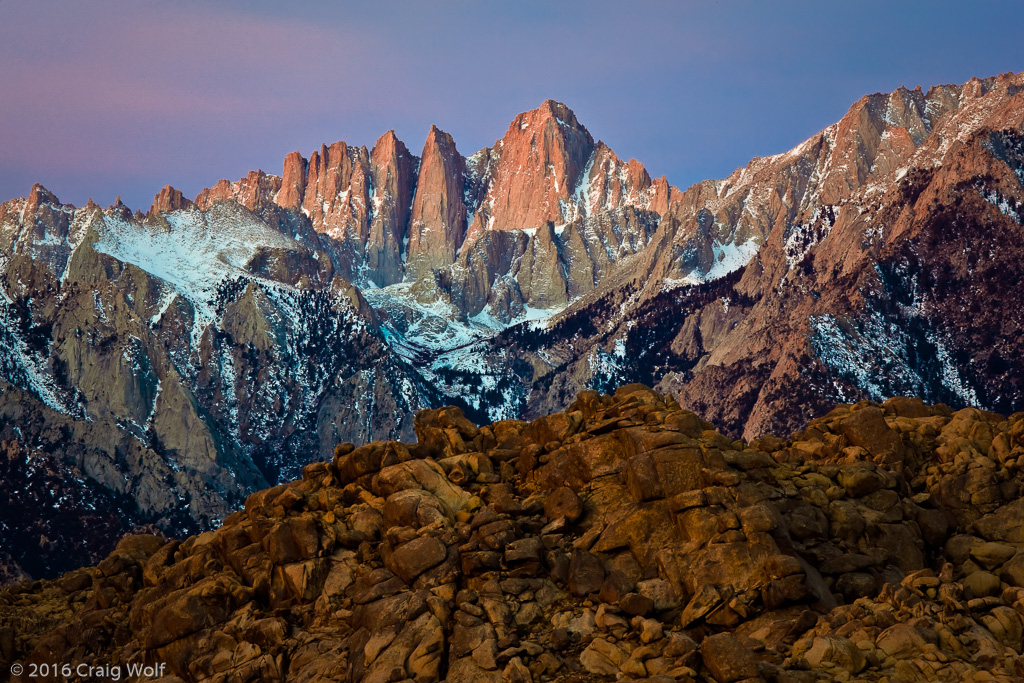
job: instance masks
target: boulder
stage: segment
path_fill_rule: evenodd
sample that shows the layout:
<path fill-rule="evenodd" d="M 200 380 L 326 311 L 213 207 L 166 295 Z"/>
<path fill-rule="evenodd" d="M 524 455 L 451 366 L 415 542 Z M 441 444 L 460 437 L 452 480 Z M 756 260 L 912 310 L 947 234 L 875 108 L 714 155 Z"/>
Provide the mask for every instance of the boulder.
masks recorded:
<path fill-rule="evenodd" d="M 1024 545 L 1024 497 L 1004 505 L 993 512 L 984 516 L 974 524 L 977 534 L 984 539 L 1018 545 Z"/>
<path fill-rule="evenodd" d="M 601 676 L 614 676 L 618 674 L 621 666 L 627 661 L 628 655 L 623 649 L 601 638 L 593 640 L 581 654 L 579 659 L 583 667 L 588 673 Z"/>
<path fill-rule="evenodd" d="M 420 574 L 444 561 L 447 556 L 447 549 L 443 542 L 434 536 L 423 536 L 402 544 L 391 553 L 387 560 L 387 567 L 408 584 L 412 583 Z"/>
<path fill-rule="evenodd" d="M 885 420 L 883 409 L 872 406 L 867 406 L 853 412 L 839 423 L 840 432 L 854 445 L 863 448 L 880 463 L 894 463 L 904 454 L 904 447 L 897 433 L 889 427 Z"/>
<path fill-rule="evenodd" d="M 730 633 L 720 633 L 705 638 L 700 647 L 700 653 L 704 665 L 715 679 L 722 683 L 730 683 L 746 679 L 756 678 L 758 674 L 757 660 L 753 653 Z"/>
<path fill-rule="evenodd" d="M 565 485 L 554 490 L 545 498 L 544 505 L 545 516 L 551 521 L 564 516 L 571 523 L 577 521 L 582 515 L 584 511 L 583 504 L 576 492 Z"/>
<path fill-rule="evenodd" d="M 568 585 L 570 590 L 574 595 L 581 596 L 597 592 L 601 589 L 605 576 L 605 572 L 599 559 L 591 553 L 577 549 L 573 551 L 570 559 Z"/>
<path fill-rule="evenodd" d="M 263 542 L 273 564 L 285 564 L 314 557 L 320 549 L 318 529 L 315 520 L 309 517 L 302 516 L 289 518 L 277 523 L 270 531 Z"/>
<path fill-rule="evenodd" d="M 859 673 L 865 668 L 867 661 L 860 649 L 847 638 L 835 636 L 827 636 L 815 638 L 810 648 L 803 656 L 813 668 L 828 668 L 839 667 L 853 674 Z"/>
<path fill-rule="evenodd" d="M 1002 592 L 1000 579 L 995 575 L 989 572 L 980 570 L 971 573 L 963 580 L 964 592 L 967 599 L 994 596 Z"/>
<path fill-rule="evenodd" d="M 876 647 L 888 656 L 897 659 L 913 658 L 925 651 L 928 641 L 919 629 L 908 623 L 901 623 L 890 627 L 880 633 L 877 637 L 875 643 Z"/>

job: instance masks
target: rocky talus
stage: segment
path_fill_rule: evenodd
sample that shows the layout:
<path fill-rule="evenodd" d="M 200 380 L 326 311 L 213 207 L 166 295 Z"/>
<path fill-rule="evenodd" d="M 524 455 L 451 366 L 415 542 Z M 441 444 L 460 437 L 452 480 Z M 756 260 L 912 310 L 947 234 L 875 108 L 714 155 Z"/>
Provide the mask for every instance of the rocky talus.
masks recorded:
<path fill-rule="evenodd" d="M 167 681 L 553 681 L 557 680 L 814 681 L 1021 680 L 1024 630 L 1024 414 L 1004 416 L 901 398 L 839 406 L 788 439 L 768 435 L 749 443 L 727 439 L 693 413 L 642 385 L 627 385 L 611 395 L 583 392 L 565 411 L 528 422 L 508 420 L 477 428 L 455 408 L 421 411 L 415 420 L 417 443 L 381 442 L 338 446 L 333 461 L 308 465 L 301 479 L 253 494 L 220 528 L 181 541 L 130 535 L 104 560 L 51 581 L 23 582 L 0 592 L 0 669 L 14 662 L 168 663 Z"/>

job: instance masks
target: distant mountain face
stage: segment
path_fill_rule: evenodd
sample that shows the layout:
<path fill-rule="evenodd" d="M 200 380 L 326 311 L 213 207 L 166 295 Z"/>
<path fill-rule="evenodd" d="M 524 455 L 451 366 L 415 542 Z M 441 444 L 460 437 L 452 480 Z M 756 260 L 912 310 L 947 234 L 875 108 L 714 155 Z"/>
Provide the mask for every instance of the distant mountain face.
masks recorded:
<path fill-rule="evenodd" d="M 835 402 L 905 394 L 1010 413 L 1022 408 L 1021 334 L 1024 75 L 1004 77 L 862 98 L 842 120 L 786 154 L 755 160 L 725 180 L 704 182 L 682 192 L 596 141 L 566 106 L 551 101 L 517 117 L 495 145 L 464 158 L 450 135 L 432 127 L 419 158 L 389 132 L 370 150 L 339 143 L 286 157 L 281 177 L 254 171 L 238 182 L 221 181 L 191 201 L 167 186 L 146 215 L 124 207 L 68 206 L 42 188 L 0 205 L 0 432 L 10 471 L 24 477 L 29 462 L 52 461 L 49 472 L 67 471 L 65 506 L 92 500 L 115 528 L 154 524 L 173 531 L 213 525 L 249 493 L 330 454 L 338 442 L 412 438 L 412 412 L 454 402 L 481 422 L 559 410 L 580 390 L 644 380 L 738 436 L 787 431 Z M 52 549 L 52 571 L 60 563 L 60 545 L 42 528 L 40 546 Z M 42 491 L 46 477 L 27 478 Z"/>
<path fill-rule="evenodd" d="M 517 402 L 504 406 L 488 402 L 489 410 L 532 417 L 567 404 L 578 391 L 637 381 L 657 386 L 734 436 L 754 437 L 767 432 L 788 432 L 836 403 L 909 394 L 955 406 L 976 405 L 1007 413 L 1024 410 L 1024 371 L 1021 364 L 1024 309 L 1024 229 L 1024 75 L 1008 75 L 966 84 L 864 97 L 839 121 L 786 154 L 755 160 L 723 181 L 701 183 L 673 198 L 648 246 L 594 290 L 542 325 L 512 327 L 494 339 L 459 351 L 460 372 L 448 382 L 466 391 L 475 385 L 474 368 L 521 379 Z"/>
<path fill-rule="evenodd" d="M 286 237 L 234 202 L 221 202 L 203 213 L 194 208 L 136 220 L 122 208 L 66 207 L 37 187 L 28 199 L 6 203 L 0 212 L 3 240 L 0 408 L 0 441 L 20 446 L 8 449 L 9 459 L 49 455 L 82 473 L 80 491 L 67 481 L 67 501 L 76 501 L 93 482 L 118 495 L 114 517 L 179 529 L 207 526 L 240 504 L 249 491 L 330 452 L 338 441 L 411 435 L 411 412 L 438 402 L 433 393 L 386 345 L 371 322 L 373 315 L 356 289 L 334 274 L 328 258 Z"/>

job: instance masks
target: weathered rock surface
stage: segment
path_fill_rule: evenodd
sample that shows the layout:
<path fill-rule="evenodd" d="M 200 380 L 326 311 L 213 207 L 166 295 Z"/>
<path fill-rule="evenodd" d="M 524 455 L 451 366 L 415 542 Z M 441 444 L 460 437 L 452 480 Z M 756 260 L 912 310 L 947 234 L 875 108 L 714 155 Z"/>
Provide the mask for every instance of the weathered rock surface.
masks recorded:
<path fill-rule="evenodd" d="M 167 184 L 156 196 L 150 211 L 153 213 L 177 211 L 190 207 L 193 203 L 182 195 L 181 191 Z"/>
<path fill-rule="evenodd" d="M 453 408 L 421 412 L 416 419 L 417 443 L 375 442 L 358 448 L 342 443 L 332 462 L 307 466 L 300 480 L 255 493 L 216 530 L 169 543 L 155 536 L 127 536 L 98 566 L 75 570 L 51 581 L 24 582 L 0 591 L 0 664 L 66 661 L 112 665 L 167 662 L 169 681 L 260 680 L 429 681 L 577 681 L 581 680 L 722 681 L 1013 681 L 1024 675 L 1024 576 L 1020 570 L 1024 544 L 1018 533 L 1024 464 L 1024 417 L 932 406 L 910 399 L 839 406 L 787 440 L 768 436 L 750 443 L 725 438 L 678 404 L 638 384 L 605 395 L 584 392 L 564 412 L 529 422 L 505 421 L 478 428 Z"/>
<path fill-rule="evenodd" d="M 549 99 L 536 109 L 517 116 L 502 139 L 468 158 L 461 156 L 451 136 L 432 125 L 419 159 L 391 131 L 382 136 L 371 151 L 341 142 L 322 146 L 306 160 L 298 151 L 286 156 L 281 177 L 254 171 L 235 183 L 224 180 L 200 193 L 194 204 L 205 211 L 218 202 L 233 201 L 329 254 L 337 273 L 360 286 L 385 287 L 395 285 L 420 289 L 431 287 L 464 318 L 486 310 L 503 323 L 521 316 L 525 306 L 554 309 L 593 289 L 622 259 L 644 249 L 677 191 L 663 178 L 654 183 L 638 161 L 622 162 L 604 143 L 596 142 L 568 107 Z M 155 200 L 153 212 L 177 210 L 191 204 L 168 186 Z M 393 309 L 397 334 L 423 312 Z M 514 231 L 515 238 L 488 237 L 491 232 Z"/>
<path fill-rule="evenodd" d="M 455 142 L 449 134 L 432 125 L 423 149 L 416 194 L 413 200 L 410 219 L 407 269 L 413 277 L 452 264 L 464 241 L 467 227 L 467 209 L 464 198 L 465 180 L 465 160 L 457 151 Z"/>
<path fill-rule="evenodd" d="M 170 185 L 160 190 L 146 216 L 119 202 L 105 210 L 92 203 L 74 208 L 36 184 L 27 197 L 0 204 L 0 439 L 47 458 L 46 469 L 83 473 L 82 498 L 96 485 L 119 502 L 107 511 L 127 525 L 161 524 L 166 533 L 187 533 L 214 524 L 247 493 L 296 474 L 311 459 L 327 459 L 335 442 L 412 437 L 412 413 L 440 403 L 437 378 L 412 367 L 422 356 L 420 333 L 479 313 L 501 324 L 534 308 L 558 308 L 595 286 L 617 263 L 646 246 L 658 218 L 648 207 L 657 191 L 637 161 L 624 166 L 603 144 L 596 143 L 566 106 L 549 101 L 517 118 L 502 141 L 466 160 L 449 135 L 432 127 L 419 160 L 389 131 L 369 150 L 340 142 L 323 146 L 306 160 L 299 152 L 287 155 L 280 178 L 256 169 L 237 182 L 222 180 L 190 201 Z M 50 541 L 51 559 L 33 566 L 56 569 L 76 560 Z M 95 534 L 78 563 L 112 549 L 105 534 Z M 483 235 L 466 236 L 473 214 L 488 224 Z"/>

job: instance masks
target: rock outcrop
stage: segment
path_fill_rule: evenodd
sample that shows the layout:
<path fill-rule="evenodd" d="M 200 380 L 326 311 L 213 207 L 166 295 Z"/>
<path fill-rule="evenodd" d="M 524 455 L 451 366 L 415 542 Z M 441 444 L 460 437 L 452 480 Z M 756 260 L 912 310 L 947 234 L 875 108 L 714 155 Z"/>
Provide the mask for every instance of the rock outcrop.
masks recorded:
<path fill-rule="evenodd" d="M 489 158 L 491 182 L 483 201 L 483 210 L 476 214 L 471 233 L 479 233 L 489 229 L 499 230 L 533 228 L 549 222 L 564 223 L 567 216 L 565 206 L 571 204 L 571 199 L 594 149 L 594 140 L 588 131 L 579 124 L 574 113 L 563 104 L 548 100 L 535 110 L 521 114 L 512 121 L 506 134 L 494 148 Z"/>
<path fill-rule="evenodd" d="M 408 237 L 408 225 L 419 160 L 411 155 L 403 143 L 397 139 L 392 130 L 378 140 L 371 153 L 371 164 L 373 168 L 373 189 L 370 231 L 368 236 L 366 260 L 370 280 L 379 286 L 400 282 L 404 276 L 405 242 Z"/>
<path fill-rule="evenodd" d="M 644 208 L 650 180 L 635 161 L 625 174 L 610 150 L 592 138 L 566 106 L 550 101 L 516 119 L 505 138 L 467 161 L 449 135 L 432 127 L 420 161 L 389 131 L 370 150 L 337 142 L 309 155 L 288 154 L 280 178 L 256 169 L 235 183 L 223 179 L 191 201 L 170 185 L 160 190 L 146 216 L 119 202 L 107 209 L 66 205 L 39 184 L 24 198 L 0 204 L 0 409 L 10 421 L 0 425 L 0 438 L 42 455 L 52 471 L 81 471 L 87 482 L 138 505 L 112 515 L 132 526 L 160 523 L 165 532 L 189 532 L 221 518 L 239 497 L 329 453 L 333 442 L 411 437 L 411 411 L 438 403 L 433 379 L 410 366 L 424 351 L 415 326 L 434 329 L 485 312 L 498 324 L 526 314 L 528 308 L 556 309 L 593 287 L 624 257 L 645 247 L 657 218 Z M 501 225 L 466 242 L 472 213 L 494 215 Z M 605 175 L 617 179 L 590 199 L 576 189 Z M 79 561 L 109 549 L 110 538 L 98 533 Z M 62 430 L 72 435 L 63 453 L 43 434 Z M 63 566 L 55 545 L 52 560 L 46 573 Z"/>
<path fill-rule="evenodd" d="M 167 184 L 155 197 L 150 213 L 154 214 L 162 212 L 166 212 L 179 211 L 188 208 L 194 204 L 184 196 L 181 191 Z"/>
<path fill-rule="evenodd" d="M 424 146 L 417 186 L 410 219 L 407 268 L 410 275 L 416 277 L 455 262 L 455 257 L 465 240 L 467 211 L 464 201 L 465 183 L 465 161 L 456 149 L 455 142 L 449 134 L 432 126 Z"/>
<path fill-rule="evenodd" d="M 750 443 L 728 439 L 678 404 L 638 384 L 608 394 L 583 393 L 561 414 L 477 427 L 453 407 L 421 412 L 416 419 L 417 442 L 338 446 L 333 462 L 310 464 L 299 480 L 256 493 L 218 529 L 180 541 L 142 535 L 128 536 L 97 566 L 74 570 L 52 581 L 24 582 L 0 591 L 0 666 L 61 661 L 120 667 L 166 664 L 165 680 L 524 681 L 634 680 L 669 681 L 1013 681 L 1024 675 L 1023 514 L 1024 418 L 936 406 L 906 398 L 839 406 L 789 439 L 768 436 Z"/>
<path fill-rule="evenodd" d="M 431 126 L 420 158 L 414 157 L 392 131 L 381 137 L 371 151 L 341 142 L 323 146 L 306 160 L 298 151 L 287 155 L 281 178 L 254 171 L 236 183 L 223 180 L 200 193 L 195 204 L 204 211 L 221 201 L 236 201 L 289 234 L 301 233 L 311 245 L 328 253 L 337 272 L 360 287 L 405 286 L 390 293 L 399 301 L 411 283 L 413 289 L 434 288 L 460 319 L 475 316 L 486 310 L 503 324 L 522 316 L 525 307 L 559 309 L 572 299 L 593 289 L 618 261 L 644 248 L 677 191 L 663 178 L 654 184 L 639 161 L 622 162 L 604 143 L 596 141 L 566 105 L 549 100 L 535 110 L 518 115 L 502 139 L 468 158 L 462 157 L 450 135 Z M 398 336 L 419 315 L 414 302 L 391 329 Z M 538 230 L 550 224 L 557 227 L 557 239 L 541 245 L 532 244 Z M 516 239 L 490 238 L 490 232 L 514 231 L 524 238 L 511 255 L 504 253 Z M 519 268 L 519 258 L 528 253 L 541 255 L 542 263 L 531 257 L 529 269 Z M 160 195 L 153 210 L 173 205 Z"/>
<path fill-rule="evenodd" d="M 252 171 L 244 178 L 234 183 L 224 179 L 220 180 L 213 188 L 206 188 L 196 197 L 195 205 L 205 212 L 218 202 L 233 201 L 252 211 L 264 210 L 268 205 L 268 197 L 276 195 L 281 188 L 281 179 L 275 176 L 269 176 L 261 170 Z"/>

